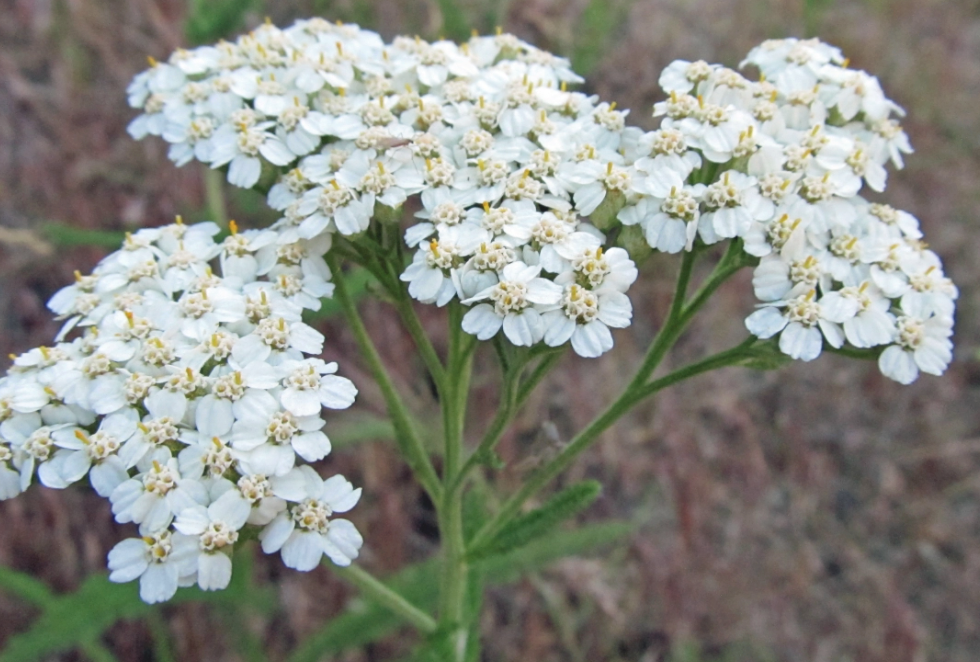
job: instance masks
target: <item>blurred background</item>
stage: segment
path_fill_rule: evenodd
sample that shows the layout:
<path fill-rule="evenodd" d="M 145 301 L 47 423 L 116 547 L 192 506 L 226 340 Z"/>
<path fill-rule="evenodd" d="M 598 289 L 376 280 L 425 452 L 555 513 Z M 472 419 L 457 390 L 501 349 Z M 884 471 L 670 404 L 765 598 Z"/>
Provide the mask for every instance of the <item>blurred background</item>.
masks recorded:
<path fill-rule="evenodd" d="M 817 36 L 843 49 L 853 65 L 879 75 L 886 92 L 909 112 L 904 125 L 916 150 L 902 172 L 892 173 L 884 199 L 915 214 L 960 291 L 954 364 L 943 378 L 925 376 L 906 388 L 882 378 L 874 366 L 831 355 L 769 373 L 729 368 L 678 386 L 628 416 L 563 478 L 597 478 L 606 490 L 579 522 L 626 521 L 630 527 L 595 527 L 580 556 L 532 567 L 529 575 L 492 588 L 482 624 L 486 660 L 921 662 L 980 660 L 980 287 L 980 2 L 976 0 L 524 0 L 510 3 L 487 0 L 4 0 L 0 5 L 0 357 L 50 342 L 57 330 L 44 302 L 78 270 L 86 273 L 128 230 L 171 222 L 178 212 L 189 222 L 207 219 L 203 167 L 173 168 L 162 140 L 131 141 L 124 88 L 151 56 L 163 60 L 176 48 L 231 37 L 269 17 L 280 26 L 311 14 L 358 23 L 389 38 L 399 34 L 462 36 L 500 26 L 541 47 L 570 57 L 590 91 L 631 110 L 630 121 L 649 130 L 659 71 L 675 58 L 735 64 L 760 40 L 784 36 Z M 307 575 L 285 570 L 277 559 L 255 558 L 255 578 L 268 605 L 174 605 L 110 627 L 92 648 L 45 659 L 192 660 L 259 660 L 257 644 L 278 661 L 345 609 L 353 592 L 324 566 Z M 384 577 L 431 556 L 436 546 L 433 514 L 390 444 L 381 401 L 341 321 L 327 315 L 316 323 L 327 336 L 326 359 L 341 358 L 341 371 L 361 388 L 358 411 L 327 425 L 336 446 L 328 465 L 365 489 L 352 518 L 366 537 L 363 565 Z M 540 389 L 500 448 L 508 467 L 487 479 L 504 493 L 596 413 L 622 383 L 665 316 L 677 261 L 663 255 L 647 263 L 631 294 L 637 315 L 631 329 L 616 334 L 617 349 L 598 362 L 567 357 Z M 0 506 L 0 564 L 36 576 L 56 593 L 74 590 L 89 574 L 104 572 L 107 549 L 133 531 L 113 523 L 108 502 L 81 488 L 59 492 L 38 487 Z M 679 344 L 669 361 L 675 366 L 739 342 L 753 301 L 747 271 L 728 283 Z M 385 304 L 369 300 L 362 309 L 404 392 L 423 415 L 434 406 L 410 344 Z M 396 628 L 373 644 L 354 639 L 307 658 L 351 662 L 400 659 L 411 650 L 414 634 Z M 33 623 L 39 612 L 0 588 L 0 646 Z M 478 363 L 472 435 L 493 412 L 497 374 L 488 356 Z M 229 215 L 248 227 L 275 220 L 258 194 L 227 190 Z M 424 310 L 438 343 L 443 330 L 441 311 Z"/>

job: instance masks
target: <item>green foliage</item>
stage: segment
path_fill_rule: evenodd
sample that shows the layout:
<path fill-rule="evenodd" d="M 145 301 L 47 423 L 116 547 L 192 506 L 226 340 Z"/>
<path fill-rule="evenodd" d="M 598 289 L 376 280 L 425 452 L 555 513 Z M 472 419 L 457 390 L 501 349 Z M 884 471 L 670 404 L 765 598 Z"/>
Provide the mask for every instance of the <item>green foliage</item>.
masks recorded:
<path fill-rule="evenodd" d="M 528 572 L 540 569 L 561 558 L 584 554 L 614 543 L 628 535 L 634 529 L 631 523 L 615 521 L 586 526 L 576 530 L 557 533 L 505 554 L 486 559 L 470 571 L 478 575 L 469 579 L 467 616 L 475 623 L 484 584 L 501 585 L 515 581 Z M 365 646 L 405 626 L 402 618 L 369 598 L 353 600 L 347 612 L 333 619 L 302 643 L 289 658 L 287 662 L 316 662 L 345 650 Z M 405 568 L 384 583 L 423 611 L 431 612 L 437 604 L 441 565 L 436 558 Z M 436 633 L 420 647 L 411 660 L 447 659 L 431 657 L 444 645 L 444 635 Z M 478 655 L 478 648 L 468 649 L 469 654 Z"/>
<path fill-rule="evenodd" d="M 189 43 L 193 45 L 199 45 L 211 43 L 242 29 L 245 17 L 255 4 L 254 0 L 188 0 L 188 13 L 185 21 L 184 30 Z"/>
<path fill-rule="evenodd" d="M 778 344 L 778 339 L 774 338 L 767 340 L 757 342 L 744 351 L 749 356 L 741 362 L 741 365 L 748 368 L 758 370 L 772 370 L 780 368 L 794 360 L 780 350 Z"/>
<path fill-rule="evenodd" d="M 110 582 L 105 574 L 92 575 L 86 579 L 75 592 L 55 596 L 42 584 L 28 575 L 0 566 L 0 588 L 13 594 L 41 608 L 42 612 L 29 629 L 10 638 L 0 656 L 0 662 L 33 662 L 46 655 L 81 647 L 89 654 L 110 660 L 112 656 L 97 643 L 105 631 L 119 620 L 149 617 L 157 607 L 140 601 L 138 582 L 119 584 Z M 249 563 L 239 563 L 236 555 L 236 567 L 228 590 L 210 593 L 193 588 L 180 589 L 169 604 L 192 601 L 204 601 L 231 608 L 244 604 L 271 606 L 275 604 L 268 591 L 261 591 L 251 587 L 249 579 Z"/>
<path fill-rule="evenodd" d="M 374 277 L 366 268 L 355 268 L 344 274 L 349 294 L 355 302 L 361 300 L 371 293 L 370 288 L 376 284 Z M 331 318 L 342 313 L 342 305 L 334 298 L 321 299 L 321 308 L 317 311 L 307 312 L 305 316 L 307 322 Z"/>
<path fill-rule="evenodd" d="M 403 625 L 404 621 L 398 616 L 379 604 L 368 599 L 353 600 L 347 612 L 331 620 L 320 630 L 304 641 L 287 660 L 291 662 L 316 662 L 325 656 L 345 650 L 364 646 L 385 636 Z M 438 595 L 440 566 L 436 558 L 406 568 L 385 582 L 387 586 L 424 611 L 434 610 Z"/>
<path fill-rule="evenodd" d="M 125 238 L 125 233 L 117 231 L 95 230 L 83 229 L 60 223 L 48 223 L 41 227 L 42 235 L 57 247 L 95 246 L 114 250 L 119 248 Z"/>
<path fill-rule="evenodd" d="M 614 2 L 607 0 L 590 0 L 579 20 L 575 32 L 577 36 L 571 57 L 573 69 L 581 75 L 585 76 L 596 66 L 605 54 L 613 33 L 624 21 L 632 0 L 621 0 Z"/>
<path fill-rule="evenodd" d="M 391 421 L 366 413 L 352 413 L 339 422 L 332 424 L 328 429 L 331 444 L 334 450 L 357 445 L 365 442 L 378 440 L 385 441 L 393 441 L 395 433 Z"/>
<path fill-rule="evenodd" d="M 441 36 L 461 42 L 466 41 L 470 36 L 471 28 L 469 20 L 456 0 L 437 0 L 442 18 L 442 32 Z"/>
<path fill-rule="evenodd" d="M 482 545 L 469 551 L 468 558 L 472 560 L 478 560 L 511 552 L 553 531 L 556 526 L 592 504 L 601 492 L 601 485 L 596 481 L 584 481 L 565 489 L 554 496 L 541 507 L 514 519 L 495 536 Z"/>

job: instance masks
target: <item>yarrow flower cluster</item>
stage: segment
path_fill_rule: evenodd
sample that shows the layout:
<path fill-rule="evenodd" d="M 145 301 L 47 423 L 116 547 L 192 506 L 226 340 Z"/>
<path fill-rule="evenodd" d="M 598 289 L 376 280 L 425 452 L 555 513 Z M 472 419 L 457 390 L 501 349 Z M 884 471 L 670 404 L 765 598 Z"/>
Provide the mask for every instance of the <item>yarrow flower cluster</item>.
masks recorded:
<path fill-rule="evenodd" d="M 501 333 L 516 346 L 570 343 L 580 356 L 596 357 L 613 347 L 611 329 L 629 326 L 633 310 L 626 292 L 636 277 L 634 233 L 652 249 L 673 254 L 726 240 L 740 240 L 748 254 L 760 258 L 753 284 L 763 307 L 746 320 L 749 331 L 763 339 L 777 335 L 783 353 L 810 361 L 828 346 L 885 347 L 878 362 L 885 375 L 907 384 L 922 370 L 938 375 L 949 364 L 955 288 L 922 240 L 915 217 L 859 196 L 863 189 L 884 190 L 888 163 L 900 168 L 911 147 L 896 118 L 903 111 L 885 96 L 876 77 L 850 68 L 837 49 L 812 39 L 764 42 L 742 62 L 760 69 L 762 80 L 751 81 L 735 70 L 702 62 L 674 61 L 659 80 L 669 99 L 653 107 L 662 127 L 650 133 L 625 125 L 626 112 L 565 87 L 580 80 L 563 60 L 505 34 L 473 38 L 461 45 L 400 37 L 388 46 L 374 33 L 313 18 L 284 30 L 267 24 L 235 42 L 180 52 L 135 78 L 129 102 L 145 111 L 130 126 L 134 137 L 158 133 L 171 143 L 171 157 L 180 164 L 194 157 L 214 167 L 228 165 L 229 182 L 249 188 L 269 171 L 269 204 L 285 214 L 272 228 L 286 242 L 338 234 L 355 237 L 417 193 L 422 207 L 404 238 L 416 254 L 401 276 L 414 299 L 443 306 L 454 299 L 469 307 L 462 328 L 484 340 Z"/>
<path fill-rule="evenodd" d="M 231 576 L 231 550 L 245 528 L 255 529 L 266 553 L 280 552 L 286 565 L 303 571 L 315 567 L 324 554 L 340 566 L 355 558 L 363 540 L 351 522 L 332 516 L 352 509 L 361 493 L 340 475 L 324 481 L 307 463 L 321 460 L 332 450 L 320 410 L 349 408 L 357 392 L 350 380 L 336 375 L 337 365 L 318 359 L 325 337 L 301 321 L 303 309 L 319 309 L 321 297 L 331 294 L 323 240 L 276 244 L 277 234 L 267 230 L 233 231 L 221 242 L 214 241 L 219 229 L 213 222 L 187 226 L 178 219 L 176 224 L 129 234 L 122 249 L 104 258 L 91 275 L 76 274 L 76 282 L 55 294 L 48 306 L 66 320 L 61 336 L 80 329 L 73 340 L 34 349 L 14 358 L 14 365 L 0 383 L 0 499 L 12 498 L 28 487 L 35 476 L 46 487 L 63 488 L 87 477 L 96 493 L 109 499 L 117 522 L 138 524 L 140 537 L 122 541 L 109 553 L 110 580 L 140 580 L 140 594 L 148 603 L 169 599 L 179 586 L 195 584 L 206 590 L 225 588 Z"/>
<path fill-rule="evenodd" d="M 923 372 L 940 375 L 950 362 L 956 289 L 926 245 L 914 216 L 860 195 L 885 190 L 888 164 L 900 169 L 911 145 L 896 118 L 903 114 L 871 74 L 851 69 L 839 50 L 815 40 L 771 40 L 752 50 L 743 64 L 760 69 L 757 82 L 721 65 L 676 60 L 659 77 L 667 98 L 653 107 L 662 124 L 650 133 L 626 125 L 627 111 L 567 87 L 582 82 L 566 61 L 509 35 L 475 36 L 463 44 L 399 37 L 387 45 L 375 32 L 312 18 L 281 29 L 267 23 L 237 40 L 175 53 L 136 77 L 128 90 L 130 105 L 142 111 L 128 127 L 132 137 L 161 136 L 178 166 L 194 160 L 225 171 L 231 185 L 262 190 L 282 217 L 267 229 L 232 232 L 218 242 L 216 224 L 174 225 L 136 232 L 86 276 L 58 292 L 48 304 L 65 322 L 56 344 L 23 353 L 0 383 L 0 500 L 16 496 L 34 480 L 58 489 L 87 477 L 95 491 L 110 500 L 117 521 L 136 523 L 142 536 L 119 543 L 109 555 L 110 580 L 140 580 L 143 599 L 165 601 L 182 585 L 224 588 L 231 573 L 230 551 L 243 531 L 257 530 L 263 548 L 298 570 L 313 569 L 324 555 L 341 566 L 355 559 L 363 541 L 352 523 L 335 515 L 352 509 L 361 493 L 340 475 L 325 480 L 310 466 L 331 452 L 321 411 L 351 406 L 357 389 L 320 358 L 324 337 L 301 320 L 334 290 L 325 256 L 336 243 L 377 260 L 378 238 L 403 233 L 396 220 L 409 197 L 416 215 L 402 237 L 412 256 L 394 266 L 410 297 L 427 304 L 463 306 L 462 330 L 484 341 L 499 335 L 516 346 L 569 344 L 580 357 L 597 357 L 613 348 L 612 330 L 630 325 L 636 263 L 653 252 L 688 253 L 727 240 L 757 263 L 752 283 L 760 305 L 744 322 L 754 337 L 776 338 L 783 354 L 809 362 L 827 346 L 872 351 L 884 375 L 907 384 Z"/>
<path fill-rule="evenodd" d="M 171 143 L 171 158 L 180 164 L 195 158 L 214 167 L 227 166 L 230 183 L 251 188 L 276 165 L 281 173 L 269 189 L 269 204 L 285 214 L 272 228 L 285 241 L 310 240 L 335 233 L 350 237 L 366 230 L 380 208 L 399 208 L 409 196 L 421 194 L 420 222 L 408 230 L 405 241 L 417 252 L 402 277 L 417 300 L 444 305 L 455 298 L 472 307 L 463 328 L 485 340 L 501 330 L 514 345 L 571 343 L 582 356 L 598 356 L 612 347 L 611 329 L 629 325 L 632 310 L 625 292 L 636 277 L 636 269 L 625 250 L 612 246 L 585 217 L 629 191 L 632 176 L 623 168 L 636 130 L 624 130 L 625 113 L 565 86 L 583 80 L 571 71 L 568 62 L 505 34 L 473 38 L 463 45 L 399 37 L 388 46 L 373 32 L 312 18 L 285 30 L 267 24 L 235 42 L 180 52 L 137 77 L 130 89 L 130 103 L 144 111 L 129 127 L 135 137 L 158 134 Z"/>

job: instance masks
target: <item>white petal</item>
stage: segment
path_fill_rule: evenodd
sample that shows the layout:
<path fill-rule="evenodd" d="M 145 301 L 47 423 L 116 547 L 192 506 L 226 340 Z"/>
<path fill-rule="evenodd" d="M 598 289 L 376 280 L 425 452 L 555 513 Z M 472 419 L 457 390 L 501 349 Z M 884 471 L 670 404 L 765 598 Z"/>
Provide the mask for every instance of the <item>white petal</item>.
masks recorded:
<path fill-rule="evenodd" d="M 822 348 L 822 336 L 818 327 L 806 327 L 798 322 L 790 322 L 780 335 L 779 346 L 781 351 L 795 359 L 806 361 L 814 360 L 820 353 Z"/>
<path fill-rule="evenodd" d="M 758 337 L 763 339 L 767 339 L 780 332 L 786 325 L 788 320 L 783 315 L 777 308 L 770 306 L 766 306 L 754 312 L 745 320 L 745 324 L 749 332 Z"/>
<path fill-rule="evenodd" d="M 324 553 L 321 535 L 312 532 L 302 531 L 294 531 L 281 549 L 283 563 L 288 567 L 301 571 L 308 571 L 317 567 Z"/>
<path fill-rule="evenodd" d="M 173 563 L 152 563 L 147 568 L 140 579 L 140 597 L 145 603 L 152 604 L 168 600 L 176 593 L 178 576 L 178 566 Z"/>
<path fill-rule="evenodd" d="M 597 320 L 584 325 L 579 325 L 571 339 L 572 348 L 579 355 L 586 358 L 596 358 L 613 347 L 613 340 L 609 329 L 601 322 Z"/>
<path fill-rule="evenodd" d="M 906 385 L 915 381 L 918 376 L 919 370 L 913 358 L 912 354 L 893 344 L 884 350 L 879 357 L 878 364 L 882 374 L 902 384 Z"/>
<path fill-rule="evenodd" d="M 232 573 L 232 561 L 228 556 L 219 552 L 214 553 L 205 553 L 200 555 L 198 561 L 198 573 L 197 584 L 203 590 L 219 590 L 227 587 Z"/>
<path fill-rule="evenodd" d="M 293 532 L 295 526 L 294 522 L 288 514 L 284 512 L 278 516 L 268 525 L 263 530 L 260 534 L 259 538 L 263 552 L 267 554 L 271 554 L 280 550 Z"/>
<path fill-rule="evenodd" d="M 352 405 L 358 392 L 357 389 L 351 381 L 343 377 L 335 376 L 323 376 L 321 379 L 321 386 L 319 390 L 320 402 L 326 407 L 333 409 L 346 409 Z"/>

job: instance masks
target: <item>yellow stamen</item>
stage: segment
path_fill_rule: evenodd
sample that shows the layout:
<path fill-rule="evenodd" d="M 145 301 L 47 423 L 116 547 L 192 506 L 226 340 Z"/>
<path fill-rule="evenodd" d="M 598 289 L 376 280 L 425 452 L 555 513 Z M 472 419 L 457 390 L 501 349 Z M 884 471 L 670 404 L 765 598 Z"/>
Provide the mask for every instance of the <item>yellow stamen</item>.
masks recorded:
<path fill-rule="evenodd" d="M 237 235 L 238 233 L 238 226 L 237 222 L 233 219 L 229 221 L 229 230 L 232 235 Z"/>

